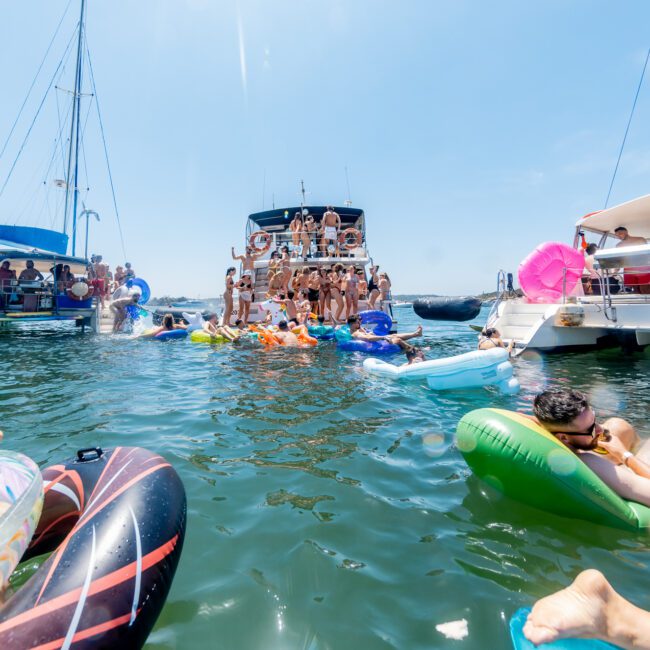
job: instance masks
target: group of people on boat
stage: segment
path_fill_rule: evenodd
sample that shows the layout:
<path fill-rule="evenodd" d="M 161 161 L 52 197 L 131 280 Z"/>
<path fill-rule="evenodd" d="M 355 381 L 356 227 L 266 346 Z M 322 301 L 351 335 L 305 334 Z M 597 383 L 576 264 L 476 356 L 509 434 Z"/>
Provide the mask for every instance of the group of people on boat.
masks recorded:
<path fill-rule="evenodd" d="M 297 211 L 289 225 L 292 246 L 291 257 L 301 257 L 305 259 L 316 256 L 317 251 L 323 257 L 340 256 L 341 217 L 331 206 L 327 207 L 319 224 L 313 215 L 309 214 L 304 215 Z"/>
<path fill-rule="evenodd" d="M 368 280 L 363 269 L 350 264 L 346 269 L 340 262 L 331 267 L 323 265 L 313 268 L 305 266 L 291 270 L 288 247 L 284 247 L 280 255 L 275 251 L 270 257 L 267 274 L 268 286 L 265 297 L 283 304 L 289 313 L 294 314 L 300 322 L 304 322 L 307 314 L 312 313 L 323 316 L 331 322 L 338 323 L 359 312 L 359 301 L 367 301 L 369 309 L 381 308 L 382 302 L 390 299 L 391 283 L 387 273 L 379 273 L 379 266 L 371 266 Z M 236 267 L 229 267 L 226 272 L 224 298 L 224 309 L 223 324 L 230 325 L 234 307 L 234 289 L 238 290 L 238 315 L 247 325 L 250 317 L 250 307 L 255 297 L 255 276 L 249 265 L 251 254 L 248 250 L 246 256 L 239 256 L 242 261 L 242 271 L 239 280 L 235 279 Z"/>
<path fill-rule="evenodd" d="M 582 280 L 583 291 L 587 295 L 602 295 L 604 287 L 603 282 L 607 282 L 609 292 L 614 294 L 619 293 L 622 289 L 632 293 L 650 295 L 650 267 L 635 267 L 620 269 L 619 273 L 612 273 L 605 277 L 598 273 L 594 256 L 599 249 L 597 244 L 593 243 L 586 244 L 584 249 L 585 263 Z M 630 235 L 628 229 L 622 225 L 614 229 L 614 235 L 620 240 L 615 248 L 643 245 L 648 243 L 644 237 Z"/>

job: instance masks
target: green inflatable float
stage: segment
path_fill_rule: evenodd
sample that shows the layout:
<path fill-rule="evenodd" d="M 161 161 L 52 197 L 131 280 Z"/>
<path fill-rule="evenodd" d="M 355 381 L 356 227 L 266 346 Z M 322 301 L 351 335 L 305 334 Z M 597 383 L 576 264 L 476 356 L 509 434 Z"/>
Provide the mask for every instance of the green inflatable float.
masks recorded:
<path fill-rule="evenodd" d="M 650 508 L 621 498 L 572 452 L 552 435 L 533 421 L 518 413 L 499 409 L 485 408 L 471 411 L 462 418 L 457 427 L 457 447 L 474 473 L 488 484 L 512 498 L 527 504 L 558 515 L 625 529 L 641 530 L 650 528 Z"/>
<path fill-rule="evenodd" d="M 202 330 L 196 330 L 191 332 L 190 337 L 191 341 L 197 343 L 207 343 L 214 344 L 227 343 L 228 339 L 220 335 L 212 335 Z"/>

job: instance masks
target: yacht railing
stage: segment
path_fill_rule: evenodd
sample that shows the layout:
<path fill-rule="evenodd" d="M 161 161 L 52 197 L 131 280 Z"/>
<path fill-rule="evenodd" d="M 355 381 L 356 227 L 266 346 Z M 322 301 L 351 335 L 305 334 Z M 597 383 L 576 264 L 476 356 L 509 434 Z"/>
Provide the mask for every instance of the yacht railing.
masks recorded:
<path fill-rule="evenodd" d="M 487 324 L 491 324 L 498 317 L 498 309 L 507 292 L 506 285 L 506 272 L 503 270 L 499 270 L 497 274 L 496 299 L 489 312 L 486 322 Z"/>

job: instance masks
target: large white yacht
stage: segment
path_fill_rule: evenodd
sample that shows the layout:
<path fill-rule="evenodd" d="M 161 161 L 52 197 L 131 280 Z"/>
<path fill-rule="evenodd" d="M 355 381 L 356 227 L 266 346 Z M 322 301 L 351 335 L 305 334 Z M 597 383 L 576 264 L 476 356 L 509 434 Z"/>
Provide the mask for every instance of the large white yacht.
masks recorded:
<path fill-rule="evenodd" d="M 594 267 L 601 279 L 602 295 L 584 295 L 580 283 L 573 292 L 562 291 L 562 297 L 555 302 L 533 302 L 526 298 L 511 297 L 501 280 L 499 295 L 487 319 L 486 327 L 496 327 L 501 333 L 504 340 L 515 340 L 515 354 L 529 348 L 545 351 L 615 347 L 635 351 L 650 344 L 650 295 L 638 292 L 638 287 L 625 286 L 631 271 L 650 273 L 650 244 L 619 246 L 620 241 L 614 234 L 615 228 L 626 227 L 630 236 L 650 239 L 650 194 L 607 209 L 584 216 L 575 223 L 574 248 L 580 249 L 586 238 L 598 245 Z"/>
<path fill-rule="evenodd" d="M 259 322 L 266 318 L 267 310 L 262 304 L 268 300 L 269 284 L 269 262 L 274 251 L 280 252 L 285 245 L 289 247 L 291 254 L 290 268 L 292 272 L 305 266 L 314 271 L 324 266 L 330 268 L 339 263 L 346 269 L 351 265 L 364 272 L 365 280 L 370 281 L 369 270 L 373 263 L 366 240 L 366 221 L 363 209 L 346 206 L 332 206 L 331 209 L 339 215 L 341 223 L 338 240 L 338 246 L 323 250 L 319 231 L 323 216 L 328 209 L 328 206 L 301 205 L 296 207 L 286 207 L 250 214 L 247 220 L 245 245 L 263 253 L 255 259 L 255 269 L 253 301 L 251 305 L 249 322 Z M 311 245 L 303 250 L 303 245 L 294 246 L 289 225 L 296 213 L 300 214 L 305 221 L 310 215 L 315 223 L 316 231 L 310 237 Z M 384 311 L 393 318 L 392 300 L 377 300 L 374 308 Z M 367 300 L 359 299 L 359 312 L 370 308 Z M 235 294 L 233 314 L 236 318 L 238 302 Z M 329 312 L 336 313 L 336 303 L 332 301 Z"/>

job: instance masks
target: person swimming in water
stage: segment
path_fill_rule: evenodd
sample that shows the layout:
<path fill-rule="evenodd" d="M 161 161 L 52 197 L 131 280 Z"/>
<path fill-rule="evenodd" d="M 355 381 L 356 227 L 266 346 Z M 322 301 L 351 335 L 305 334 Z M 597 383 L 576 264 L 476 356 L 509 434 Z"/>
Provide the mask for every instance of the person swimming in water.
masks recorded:
<path fill-rule="evenodd" d="M 514 339 L 512 339 L 507 347 L 505 345 L 501 339 L 501 336 L 499 332 L 496 328 L 485 328 L 481 333 L 479 337 L 478 350 L 487 350 L 500 347 L 506 349 L 509 354 L 512 350 L 514 345 Z"/>
<path fill-rule="evenodd" d="M 405 350 L 405 354 L 407 361 L 404 365 L 413 365 L 427 360 L 424 354 L 423 350 L 414 346 L 409 346 L 409 348 Z"/>
<path fill-rule="evenodd" d="M 294 333 L 289 330 L 288 324 L 286 320 L 282 320 L 278 325 L 278 331 L 274 333 L 274 337 L 285 347 L 300 347 L 300 343 L 297 337 Z"/>

